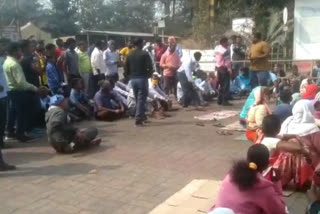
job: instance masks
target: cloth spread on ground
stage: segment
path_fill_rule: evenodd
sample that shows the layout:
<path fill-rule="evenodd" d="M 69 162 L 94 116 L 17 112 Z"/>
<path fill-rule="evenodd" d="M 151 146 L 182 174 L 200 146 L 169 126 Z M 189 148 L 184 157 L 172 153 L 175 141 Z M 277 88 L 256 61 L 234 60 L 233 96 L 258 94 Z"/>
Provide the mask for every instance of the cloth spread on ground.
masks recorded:
<path fill-rule="evenodd" d="M 210 121 L 215 120 L 219 120 L 224 119 L 235 116 L 239 114 L 239 111 L 232 111 L 226 110 L 228 111 L 220 111 L 214 112 L 207 114 L 199 116 L 195 116 L 194 119 L 202 120 L 206 120 Z"/>

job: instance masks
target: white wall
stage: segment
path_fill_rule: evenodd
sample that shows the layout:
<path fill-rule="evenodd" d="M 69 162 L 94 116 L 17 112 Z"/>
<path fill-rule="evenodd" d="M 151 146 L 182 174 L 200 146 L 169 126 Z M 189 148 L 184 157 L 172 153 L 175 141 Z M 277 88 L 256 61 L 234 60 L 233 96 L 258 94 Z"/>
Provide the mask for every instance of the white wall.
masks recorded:
<path fill-rule="evenodd" d="M 320 0 L 295 0 L 295 9 L 294 32 L 294 59 L 299 60 L 303 60 L 320 59 Z"/>

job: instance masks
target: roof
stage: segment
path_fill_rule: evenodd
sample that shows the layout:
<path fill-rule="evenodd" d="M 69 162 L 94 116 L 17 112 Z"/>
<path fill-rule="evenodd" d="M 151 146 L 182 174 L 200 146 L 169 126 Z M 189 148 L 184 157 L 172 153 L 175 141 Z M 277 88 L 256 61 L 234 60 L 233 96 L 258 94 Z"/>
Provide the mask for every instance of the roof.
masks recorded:
<path fill-rule="evenodd" d="M 116 35 L 125 36 L 142 37 L 154 37 L 154 34 L 150 33 L 136 32 L 127 32 L 111 31 L 104 31 L 88 30 L 83 30 L 82 29 L 81 34 L 92 34 L 109 35 Z M 165 35 L 165 37 L 170 37 L 167 35 Z M 178 36 L 177 38 L 179 38 Z"/>

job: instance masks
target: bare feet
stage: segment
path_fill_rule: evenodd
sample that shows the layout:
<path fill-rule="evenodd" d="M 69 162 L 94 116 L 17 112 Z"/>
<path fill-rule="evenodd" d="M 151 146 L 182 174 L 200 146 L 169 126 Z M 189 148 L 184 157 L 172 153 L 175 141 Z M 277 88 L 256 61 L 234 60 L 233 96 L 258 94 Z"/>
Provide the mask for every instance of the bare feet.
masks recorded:
<path fill-rule="evenodd" d="M 89 143 L 91 144 L 89 145 L 98 146 L 101 144 L 102 140 L 101 138 L 97 138 L 93 140 Z"/>

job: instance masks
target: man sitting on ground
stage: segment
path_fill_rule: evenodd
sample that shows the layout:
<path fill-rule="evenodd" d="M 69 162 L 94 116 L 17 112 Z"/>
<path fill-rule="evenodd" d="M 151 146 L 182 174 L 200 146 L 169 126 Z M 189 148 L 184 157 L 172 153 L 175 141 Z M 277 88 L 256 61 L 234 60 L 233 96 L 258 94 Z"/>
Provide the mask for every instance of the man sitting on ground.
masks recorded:
<path fill-rule="evenodd" d="M 109 80 L 104 80 L 101 84 L 100 89 L 96 94 L 94 97 L 95 105 L 95 114 L 96 118 L 100 120 L 113 121 L 120 118 L 124 115 L 125 111 L 125 109 L 121 101 L 117 99 L 117 95 L 116 97 L 112 92 L 112 85 Z"/>
<path fill-rule="evenodd" d="M 76 78 L 72 80 L 72 89 L 70 95 L 70 101 L 71 107 L 70 112 L 81 118 L 85 118 L 83 117 L 89 118 L 92 116 L 93 110 L 93 106 L 91 106 L 88 98 L 86 94 L 84 93 L 85 87 L 83 80 L 80 78 Z"/>
<path fill-rule="evenodd" d="M 73 127 L 69 122 L 70 120 L 66 111 L 68 107 L 68 99 L 66 99 L 61 95 L 56 95 L 50 98 L 50 107 L 46 115 L 46 122 L 48 138 L 50 145 L 55 149 L 57 153 L 72 153 L 77 151 L 81 149 L 87 148 L 90 146 L 95 146 L 101 144 L 101 138 L 96 138 L 98 134 L 98 130 L 95 128 L 89 128 L 81 129 Z"/>

